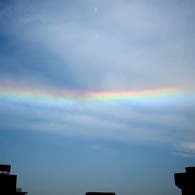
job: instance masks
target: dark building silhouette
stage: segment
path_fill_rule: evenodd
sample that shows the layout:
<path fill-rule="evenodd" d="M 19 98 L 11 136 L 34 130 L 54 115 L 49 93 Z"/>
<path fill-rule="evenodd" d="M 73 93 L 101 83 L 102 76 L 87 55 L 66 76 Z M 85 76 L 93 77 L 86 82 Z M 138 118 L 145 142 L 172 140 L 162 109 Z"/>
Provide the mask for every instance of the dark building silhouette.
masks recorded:
<path fill-rule="evenodd" d="M 17 184 L 17 175 L 12 175 L 10 174 L 11 170 L 11 165 L 8 165 L 0 164 L 0 194 L 3 195 L 24 195 L 28 193 L 26 192 L 22 192 L 21 188 L 16 188 Z"/>
<path fill-rule="evenodd" d="M 86 192 L 86 195 L 115 195 L 115 193 L 113 192 Z"/>
<path fill-rule="evenodd" d="M 195 167 L 187 167 L 185 168 L 186 172 L 187 173 L 175 173 L 174 176 L 175 181 L 175 185 L 182 190 L 182 195 L 195 195 Z"/>

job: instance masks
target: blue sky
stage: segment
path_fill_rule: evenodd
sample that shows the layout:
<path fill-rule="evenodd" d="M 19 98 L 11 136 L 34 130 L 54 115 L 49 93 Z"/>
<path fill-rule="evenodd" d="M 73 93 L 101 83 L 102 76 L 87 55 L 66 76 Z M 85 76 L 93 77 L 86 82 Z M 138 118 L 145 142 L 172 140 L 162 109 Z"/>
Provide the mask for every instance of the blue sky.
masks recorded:
<path fill-rule="evenodd" d="M 81 0 L 56 0 L 33 1 L 27 0 L 4 1 L 0 0 L 0 7 L 0 163 L 7 163 L 12 165 L 12 172 L 18 175 L 18 185 L 31 194 L 41 195 L 64 194 L 74 195 L 83 194 L 88 191 L 113 191 L 120 195 L 159 195 L 166 194 L 175 195 L 181 193 L 174 184 L 173 173 L 178 172 L 183 172 L 185 167 L 195 165 L 195 124 L 194 120 L 195 112 L 195 87 L 194 83 L 195 67 L 194 63 L 195 27 L 194 23 L 195 13 L 195 2 L 190 0 L 172 0 L 168 1 L 156 0 Z M 86 92 L 111 92 L 115 94 L 125 91 L 134 91 L 139 92 L 165 89 L 170 88 L 181 92 L 177 95 L 157 96 L 149 98 L 122 100 L 91 101 L 86 97 Z M 62 100 L 64 91 L 78 94 L 73 98 Z M 47 96 L 43 99 L 39 98 L 41 93 Z M 79 94 L 84 95 L 81 99 Z"/>

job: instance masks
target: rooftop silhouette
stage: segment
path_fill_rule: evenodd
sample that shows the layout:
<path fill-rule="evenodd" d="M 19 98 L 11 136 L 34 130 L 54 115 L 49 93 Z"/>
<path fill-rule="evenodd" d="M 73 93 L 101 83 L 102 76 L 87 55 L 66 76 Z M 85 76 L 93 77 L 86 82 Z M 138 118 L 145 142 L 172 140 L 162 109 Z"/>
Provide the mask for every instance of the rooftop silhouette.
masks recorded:
<path fill-rule="evenodd" d="M 174 174 L 175 184 L 177 187 L 181 189 L 182 193 L 182 195 L 195 195 L 195 167 L 187 167 L 185 168 L 186 172 L 187 173 L 176 173 Z"/>
<path fill-rule="evenodd" d="M 28 193 L 26 192 L 22 192 L 21 188 L 17 188 L 17 175 L 12 175 L 10 174 L 11 170 L 11 165 L 0 164 L 0 194 L 5 195 L 24 195 Z"/>
<path fill-rule="evenodd" d="M 21 188 L 17 188 L 17 175 L 14 175 L 10 174 L 11 170 L 11 165 L 4 164 L 0 164 L 0 194 L 5 195 L 24 195 L 28 193 L 26 192 L 22 192 L 22 190 Z M 195 167 L 187 167 L 185 168 L 186 172 L 179 173 L 175 173 L 174 175 L 175 185 L 179 188 L 181 189 L 182 195 L 195 195 Z M 115 192 L 86 192 L 86 195 L 115 195 Z"/>
<path fill-rule="evenodd" d="M 115 193 L 113 192 L 86 192 L 86 195 L 115 195 Z"/>

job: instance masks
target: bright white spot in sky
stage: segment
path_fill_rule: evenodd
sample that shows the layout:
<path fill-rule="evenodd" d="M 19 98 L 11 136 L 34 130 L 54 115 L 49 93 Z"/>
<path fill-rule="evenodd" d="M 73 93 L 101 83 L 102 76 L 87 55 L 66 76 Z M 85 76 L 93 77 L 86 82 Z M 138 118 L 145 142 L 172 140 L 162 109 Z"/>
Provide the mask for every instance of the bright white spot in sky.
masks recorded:
<path fill-rule="evenodd" d="M 96 34 L 96 39 L 99 39 L 100 37 L 100 35 L 98 34 Z"/>
<path fill-rule="evenodd" d="M 98 10 L 97 6 L 96 8 L 95 6 L 94 11 L 97 12 Z"/>

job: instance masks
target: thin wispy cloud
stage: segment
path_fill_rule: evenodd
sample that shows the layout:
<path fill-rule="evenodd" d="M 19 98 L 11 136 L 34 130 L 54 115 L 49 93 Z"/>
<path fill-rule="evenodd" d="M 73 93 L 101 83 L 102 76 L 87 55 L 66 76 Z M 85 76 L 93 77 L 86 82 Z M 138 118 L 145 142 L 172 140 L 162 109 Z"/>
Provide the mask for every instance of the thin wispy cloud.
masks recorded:
<path fill-rule="evenodd" d="M 114 153 L 114 151 L 110 148 L 100 144 L 96 144 L 89 146 L 94 150 L 99 152 L 108 153 Z"/>

